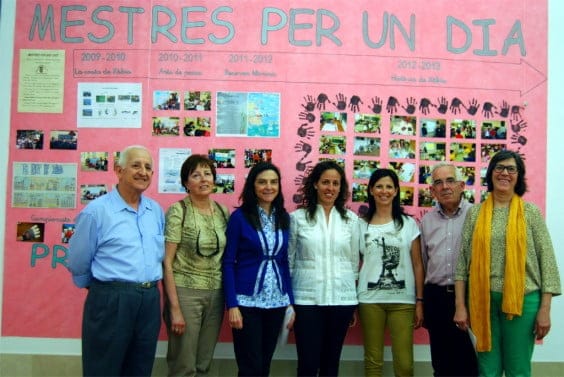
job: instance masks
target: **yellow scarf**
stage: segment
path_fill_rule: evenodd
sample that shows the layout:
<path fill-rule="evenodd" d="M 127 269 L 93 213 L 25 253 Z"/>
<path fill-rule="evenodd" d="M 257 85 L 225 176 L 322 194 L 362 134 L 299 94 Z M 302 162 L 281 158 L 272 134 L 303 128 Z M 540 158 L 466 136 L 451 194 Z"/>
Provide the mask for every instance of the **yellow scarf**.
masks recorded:
<path fill-rule="evenodd" d="M 482 204 L 475 226 L 472 242 L 472 251 L 469 280 L 469 302 L 470 322 L 477 339 L 477 352 L 491 351 L 490 305 L 490 254 L 493 207 L 493 197 L 491 193 Z M 524 213 L 524 201 L 518 195 L 514 195 L 510 203 L 506 234 L 505 266 L 502 302 L 502 310 L 510 321 L 514 315 L 521 316 L 524 296 L 526 245 L 527 245 L 526 224 Z"/>

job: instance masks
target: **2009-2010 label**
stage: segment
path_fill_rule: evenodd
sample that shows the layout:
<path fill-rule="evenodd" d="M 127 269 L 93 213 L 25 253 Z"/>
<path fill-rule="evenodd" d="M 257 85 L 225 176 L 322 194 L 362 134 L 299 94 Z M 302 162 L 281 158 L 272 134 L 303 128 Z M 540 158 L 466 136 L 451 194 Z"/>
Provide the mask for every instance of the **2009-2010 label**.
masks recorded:
<path fill-rule="evenodd" d="M 106 53 L 98 52 L 82 52 L 80 56 L 80 61 L 89 61 L 93 62 L 98 61 L 127 61 L 127 56 L 125 52 L 104 52 Z"/>

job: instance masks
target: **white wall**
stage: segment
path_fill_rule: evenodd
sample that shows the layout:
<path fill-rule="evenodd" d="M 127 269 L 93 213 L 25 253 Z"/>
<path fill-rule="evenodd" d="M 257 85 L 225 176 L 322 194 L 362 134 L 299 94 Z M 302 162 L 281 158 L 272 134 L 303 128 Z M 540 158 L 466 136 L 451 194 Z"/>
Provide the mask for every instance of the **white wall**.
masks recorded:
<path fill-rule="evenodd" d="M 558 153 L 564 139 L 564 128 L 561 124 L 564 119 L 564 72 L 561 67 L 564 56 L 564 24 L 560 18 L 564 13 L 564 2 L 560 0 L 549 0 L 549 22 L 548 103 L 548 155 L 547 162 L 548 166 L 547 199 L 547 221 L 553 240 L 561 273 L 564 276 L 564 233 L 561 226 L 564 209 L 564 201 L 561 196 L 564 171 L 561 167 L 562 156 Z M 1 0 L 0 32 L 0 92 L 0 144 L 9 143 L 11 88 L 15 7 L 14 0 Z M 80 350 L 79 340 L 56 339 L 9 338 L 2 337 L 0 341 L 0 352 L 5 353 L 42 354 L 78 354 Z M 533 361 L 543 361 L 562 362 L 562 352 L 564 345 L 564 297 L 559 297 L 553 300 L 552 313 L 552 329 L 544 344 L 536 347 Z M 8 163 L 8 148 L 0 146 L 0 208 L 4 209 L 6 201 L 6 188 L 9 183 L 6 174 Z M 0 211 L 0 271 L 3 271 L 5 220 L 4 211 Z M 417 361 L 430 361 L 428 346 L 417 346 L 415 355 Z M 361 355 L 359 347 L 347 347 L 342 355 L 346 359 L 360 359 Z M 231 346 L 221 345 L 218 349 L 218 356 L 229 357 L 232 353 Z M 279 356 L 283 358 L 296 355 L 292 352 L 282 352 Z M 0 306 L 3 289 L 3 280 L 0 274 Z M 160 356 L 164 354 L 164 344 L 160 343 L 158 352 Z M 386 355 L 386 359 L 390 360 L 390 355 Z M 0 324 L 2 312 L 0 307 Z"/>

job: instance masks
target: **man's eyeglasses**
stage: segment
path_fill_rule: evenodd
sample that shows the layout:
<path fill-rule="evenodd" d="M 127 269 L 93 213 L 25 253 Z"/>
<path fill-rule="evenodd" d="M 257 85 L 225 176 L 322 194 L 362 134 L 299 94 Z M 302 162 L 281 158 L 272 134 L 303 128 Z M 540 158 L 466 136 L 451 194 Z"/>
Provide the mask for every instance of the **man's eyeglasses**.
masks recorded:
<path fill-rule="evenodd" d="M 497 164 L 494 168 L 495 172 L 500 173 L 501 173 L 505 170 L 506 170 L 508 174 L 513 175 L 517 173 L 518 172 L 518 168 L 516 166 L 512 165 L 507 165 Z"/>
<path fill-rule="evenodd" d="M 435 187 L 440 187 L 444 185 L 451 187 L 451 186 L 455 185 L 458 181 L 454 178 L 450 177 L 443 181 L 444 180 L 437 180 L 433 181 L 432 185 Z"/>

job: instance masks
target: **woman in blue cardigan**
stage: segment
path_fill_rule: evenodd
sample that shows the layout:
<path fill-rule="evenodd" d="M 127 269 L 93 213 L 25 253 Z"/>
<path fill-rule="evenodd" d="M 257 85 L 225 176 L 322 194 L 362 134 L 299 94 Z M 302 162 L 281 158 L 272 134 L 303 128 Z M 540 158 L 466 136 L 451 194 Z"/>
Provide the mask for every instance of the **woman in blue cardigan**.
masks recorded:
<path fill-rule="evenodd" d="M 224 290 L 228 308 L 229 322 L 232 329 L 234 349 L 238 367 L 238 376 L 268 376 L 279 333 L 287 310 L 292 310 L 293 296 L 288 261 L 288 240 L 289 216 L 285 208 L 280 183 L 280 170 L 271 163 L 259 163 L 250 170 L 240 197 L 241 206 L 233 212 L 227 225 L 227 239 L 223 262 Z M 293 325 L 293 314 L 286 328 L 290 329 Z"/>

